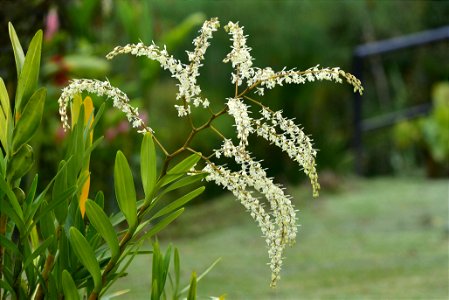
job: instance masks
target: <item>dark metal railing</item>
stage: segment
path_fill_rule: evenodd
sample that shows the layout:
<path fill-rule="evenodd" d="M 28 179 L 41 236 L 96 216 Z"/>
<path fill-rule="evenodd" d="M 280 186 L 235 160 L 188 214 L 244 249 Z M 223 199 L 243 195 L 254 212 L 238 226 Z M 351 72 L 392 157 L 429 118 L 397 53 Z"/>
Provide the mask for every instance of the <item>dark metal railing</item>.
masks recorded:
<path fill-rule="evenodd" d="M 368 57 L 392 52 L 408 48 L 411 48 L 434 43 L 444 40 L 449 40 L 449 26 L 445 26 L 437 29 L 428 30 L 413 34 L 371 43 L 360 45 L 355 48 L 353 54 L 353 71 L 355 76 L 362 80 L 363 70 L 363 61 Z M 354 97 L 353 116 L 354 129 L 353 144 L 355 155 L 355 171 L 359 174 L 363 173 L 362 163 L 363 149 L 362 136 L 364 132 L 382 128 L 393 125 L 400 121 L 420 116 L 428 113 L 431 107 L 431 103 L 421 105 L 367 119 L 362 119 L 363 106 L 362 97 L 356 93 Z"/>

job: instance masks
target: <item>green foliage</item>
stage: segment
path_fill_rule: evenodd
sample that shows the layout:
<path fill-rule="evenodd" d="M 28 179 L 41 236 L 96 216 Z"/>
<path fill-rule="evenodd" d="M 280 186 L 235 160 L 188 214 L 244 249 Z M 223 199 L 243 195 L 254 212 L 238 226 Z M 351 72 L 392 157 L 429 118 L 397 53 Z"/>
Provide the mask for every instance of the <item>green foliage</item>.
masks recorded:
<path fill-rule="evenodd" d="M 17 92 L 15 98 L 14 115 L 10 107 L 12 102 L 0 77 L 0 273 L 0 299 L 54 299 L 58 298 L 73 299 L 87 298 L 96 299 L 105 293 L 118 278 L 126 275 L 126 269 L 137 254 L 149 254 L 139 250 L 145 239 L 153 237 L 182 214 L 183 206 L 203 192 L 204 187 L 198 187 L 171 202 L 163 201 L 166 194 L 187 187 L 203 178 L 202 176 L 188 176 L 187 172 L 198 159 L 197 153 L 176 165 L 166 174 L 161 170 L 160 181 L 156 165 L 157 155 L 152 136 L 148 135 L 143 137 L 141 152 L 141 182 L 145 192 L 145 199 L 138 200 L 131 169 L 124 154 L 118 150 L 114 167 L 114 182 L 117 202 L 121 211 L 109 216 L 104 212 L 104 194 L 99 190 L 94 200 L 88 199 L 90 178 L 88 169 L 91 155 L 102 138 L 93 141 L 92 136 L 104 109 L 104 104 L 95 115 L 90 115 L 91 108 L 81 101 L 77 104 L 77 119 L 67 137 L 66 157 L 60 161 L 57 172 L 46 186 L 42 187 L 36 174 L 28 187 L 26 183 L 35 161 L 32 140 L 40 125 L 45 106 L 46 89 L 37 87 L 41 52 L 42 32 L 38 32 L 32 40 L 25 57 L 14 28 L 10 23 L 9 29 L 14 51 L 18 77 Z M 164 255 L 163 263 L 152 273 L 158 283 L 151 288 L 163 294 L 168 274 L 167 270 L 171 255 L 171 250 Z M 179 282 L 179 253 L 175 250 L 177 276 Z M 129 227 L 126 232 L 121 232 L 121 224 L 125 219 Z M 85 216 L 82 212 L 85 204 Z M 154 258 L 158 262 L 159 256 Z"/>
<path fill-rule="evenodd" d="M 435 84 L 432 95 L 433 105 L 432 110 L 428 116 L 415 120 L 401 122 L 394 127 L 393 134 L 394 142 L 397 149 L 401 152 L 404 157 L 410 149 L 417 146 L 427 159 L 427 171 L 429 176 L 438 176 L 449 172 L 448 166 L 449 160 L 449 83 L 445 82 Z"/>

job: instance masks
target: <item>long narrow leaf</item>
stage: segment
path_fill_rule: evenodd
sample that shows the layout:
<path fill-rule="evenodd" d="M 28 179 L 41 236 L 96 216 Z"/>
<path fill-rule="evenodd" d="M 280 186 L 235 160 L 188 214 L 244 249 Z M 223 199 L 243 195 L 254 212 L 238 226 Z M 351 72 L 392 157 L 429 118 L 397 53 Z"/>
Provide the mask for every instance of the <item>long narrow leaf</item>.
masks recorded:
<path fill-rule="evenodd" d="M 22 254 L 21 253 L 17 247 L 15 243 L 14 243 L 3 235 L 0 235 L 0 245 L 6 249 L 7 249 L 19 259 L 21 259 Z"/>
<path fill-rule="evenodd" d="M 23 67 L 19 77 L 18 84 L 16 92 L 15 105 L 15 110 L 17 114 L 21 115 L 22 108 L 29 98 L 33 93 L 37 86 L 38 77 L 40 69 L 41 52 L 43 31 L 39 30 L 35 35 L 30 43 L 23 65 Z"/>
<path fill-rule="evenodd" d="M 15 60 L 17 73 L 17 78 L 19 78 L 22 70 L 25 58 L 24 52 L 21 45 L 15 30 L 11 22 L 8 23 L 9 34 L 14 53 Z"/>
<path fill-rule="evenodd" d="M 149 197 L 152 193 L 156 183 L 156 174 L 157 170 L 156 165 L 156 153 L 154 144 L 153 139 L 151 133 L 146 133 L 144 136 L 141 147 L 141 154 L 140 152 L 141 160 L 141 176 L 144 192 L 146 197 Z"/>
<path fill-rule="evenodd" d="M 21 207 L 15 195 L 9 186 L 6 182 L 1 176 L 0 178 L 0 190 L 4 192 L 9 200 L 9 202 L 17 215 L 17 216 L 23 220 L 23 212 Z"/>
<path fill-rule="evenodd" d="M 15 292 L 9 283 L 5 280 L 0 280 L 0 286 L 3 291 L 9 291 L 10 294 L 12 299 L 17 299 L 16 293 Z"/>
<path fill-rule="evenodd" d="M 132 175 L 131 170 L 125 157 L 121 151 L 118 151 L 116 157 L 114 169 L 114 184 L 115 192 L 119 207 L 125 216 L 127 221 L 130 228 L 135 228 L 137 221 L 136 193 Z"/>
<path fill-rule="evenodd" d="M 180 188 L 194 183 L 199 181 L 205 178 L 209 174 L 196 174 L 194 175 L 189 175 L 185 177 L 180 179 L 167 187 L 167 188 L 163 190 L 164 191 L 157 196 L 159 196 L 163 195 L 169 192 Z"/>
<path fill-rule="evenodd" d="M 174 201 L 157 212 L 151 219 L 155 219 L 161 216 L 171 212 L 178 208 L 182 206 L 202 193 L 205 189 L 205 187 L 204 186 L 196 189 L 189 193 Z"/>
<path fill-rule="evenodd" d="M 92 276 L 94 283 L 94 291 L 99 292 L 101 288 L 101 273 L 99 265 L 94 252 L 88 242 L 78 229 L 71 227 L 70 230 L 70 234 L 69 238 L 72 248 L 79 260 Z"/>
<path fill-rule="evenodd" d="M 40 124 L 43 114 L 46 96 L 46 88 L 41 88 L 34 93 L 33 93 L 31 97 L 24 108 L 23 113 L 21 117 L 18 121 L 14 130 L 13 138 L 12 143 L 12 147 L 14 152 L 18 150 L 21 146 L 29 141 L 33 136 L 37 130 Z"/>
<path fill-rule="evenodd" d="M 107 243 L 110 249 L 111 253 L 111 260 L 117 260 L 119 253 L 119 244 L 116 233 L 109 219 L 100 206 L 93 201 L 89 199 L 86 203 L 86 213 L 91 223 Z"/>
<path fill-rule="evenodd" d="M 192 272 L 191 277 L 189 292 L 187 298 L 187 300 L 195 300 L 196 298 L 197 282 L 196 273 L 194 272 Z"/>
<path fill-rule="evenodd" d="M 182 214 L 184 210 L 184 208 L 182 208 L 170 214 L 164 218 L 159 222 L 152 227 L 149 231 L 144 234 L 143 239 L 149 238 L 151 237 L 163 229 L 167 226 Z"/>
<path fill-rule="evenodd" d="M 212 270 L 215 266 L 221 259 L 222 258 L 219 258 L 215 260 L 206 270 L 202 272 L 200 276 L 197 277 L 197 282 L 198 282 Z M 187 286 L 182 290 L 180 291 L 178 295 L 182 294 L 188 291 L 189 290 L 189 286 Z"/>
<path fill-rule="evenodd" d="M 168 173 L 162 177 L 157 184 L 158 187 L 162 187 L 168 184 L 181 177 L 185 174 L 193 167 L 194 167 L 201 157 L 201 153 L 194 153 L 180 162 L 172 168 L 166 172 Z"/>
<path fill-rule="evenodd" d="M 66 269 L 62 273 L 62 287 L 64 292 L 64 296 L 66 300 L 78 300 L 80 299 L 76 285 L 70 274 Z"/>
<path fill-rule="evenodd" d="M 42 243 L 40 245 L 31 255 L 27 256 L 24 262 L 23 263 L 24 268 L 25 268 L 37 257 L 43 253 L 44 253 L 53 241 L 54 237 L 54 235 L 52 235 L 49 237 Z"/>

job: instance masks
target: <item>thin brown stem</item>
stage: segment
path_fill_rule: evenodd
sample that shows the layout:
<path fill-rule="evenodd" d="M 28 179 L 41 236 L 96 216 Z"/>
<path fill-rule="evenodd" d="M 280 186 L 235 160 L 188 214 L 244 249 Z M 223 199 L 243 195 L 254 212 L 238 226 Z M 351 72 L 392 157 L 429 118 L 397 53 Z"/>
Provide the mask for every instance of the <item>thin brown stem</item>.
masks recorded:
<path fill-rule="evenodd" d="M 43 277 L 44 282 L 39 285 L 34 299 L 38 300 L 43 299 L 45 295 L 44 292 L 43 284 L 47 285 L 49 274 L 53 268 L 55 259 L 54 255 L 50 253 L 47 257 L 45 262 L 44 267 L 42 274 L 42 279 Z"/>

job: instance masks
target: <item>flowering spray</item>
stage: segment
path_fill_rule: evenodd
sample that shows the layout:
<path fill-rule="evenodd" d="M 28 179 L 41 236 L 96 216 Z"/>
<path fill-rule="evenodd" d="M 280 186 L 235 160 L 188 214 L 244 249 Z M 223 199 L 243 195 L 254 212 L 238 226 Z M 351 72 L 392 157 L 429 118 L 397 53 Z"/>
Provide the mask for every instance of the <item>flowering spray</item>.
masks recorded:
<path fill-rule="evenodd" d="M 201 154 L 204 165 L 201 169 L 191 169 L 192 174 L 207 173 L 206 179 L 230 191 L 248 211 L 260 228 L 267 244 L 271 273 L 271 287 L 275 286 L 279 279 L 285 246 L 294 244 L 297 232 L 297 219 L 295 209 L 291 202 L 291 197 L 284 192 L 284 188 L 269 177 L 260 162 L 253 157 L 247 148 L 249 134 L 257 135 L 278 147 L 300 166 L 311 181 L 314 197 L 318 196 L 319 186 L 315 160 L 316 153 L 311 140 L 293 120 L 284 117 L 281 111 L 274 111 L 263 104 L 252 95 L 263 96 L 265 90 L 286 84 L 303 84 L 309 82 L 326 80 L 341 83 L 345 80 L 354 87 L 354 92 L 363 93 L 363 87 L 358 79 L 338 68 L 321 68 L 317 66 L 302 71 L 295 69 L 275 71 L 269 67 L 263 68 L 254 67 L 250 49 L 246 44 L 246 37 L 241 26 L 237 23 L 229 22 L 224 28 L 230 36 L 232 47 L 223 62 L 232 64 L 231 82 L 235 85 L 235 94 L 231 97 L 227 98 L 222 109 L 214 113 L 209 106 L 209 99 L 201 97 L 201 89 L 197 82 L 199 71 L 211 38 L 220 25 L 217 18 L 212 18 L 204 23 L 193 43 L 195 47 L 192 52 L 187 51 L 188 63 L 184 63 L 170 55 L 165 47 L 161 48 L 154 44 L 148 46 L 141 43 L 115 47 L 106 57 L 112 59 L 119 54 L 131 54 L 137 56 L 145 56 L 160 63 L 162 68 L 168 70 L 177 81 L 176 109 L 179 117 L 187 118 L 191 130 L 183 145 L 173 152 L 169 153 L 157 138 L 157 133 L 139 117 L 138 109 L 130 106 L 128 96 L 121 90 L 112 86 L 109 82 L 89 79 L 76 79 L 63 89 L 59 102 L 61 118 L 64 128 L 69 128 L 67 108 L 75 95 L 86 92 L 112 99 L 113 106 L 124 112 L 130 123 L 141 133 L 151 133 L 153 139 L 165 156 L 163 174 L 167 171 L 173 158 L 185 152 L 198 153 L 189 146 L 198 133 L 207 129 L 217 134 L 223 141 L 221 147 L 212 151 L 208 156 Z M 212 123 L 223 115 L 230 115 L 234 119 L 237 139 L 236 143 L 217 129 Z M 203 109 L 210 113 L 209 119 L 199 127 L 194 125 L 191 113 L 193 109 Z M 225 165 L 220 165 L 213 161 L 221 157 L 233 159 L 240 168 L 236 171 L 231 170 Z M 250 105 L 257 106 L 260 115 L 256 117 L 251 116 Z M 260 196 L 264 197 L 270 208 L 263 206 Z"/>

